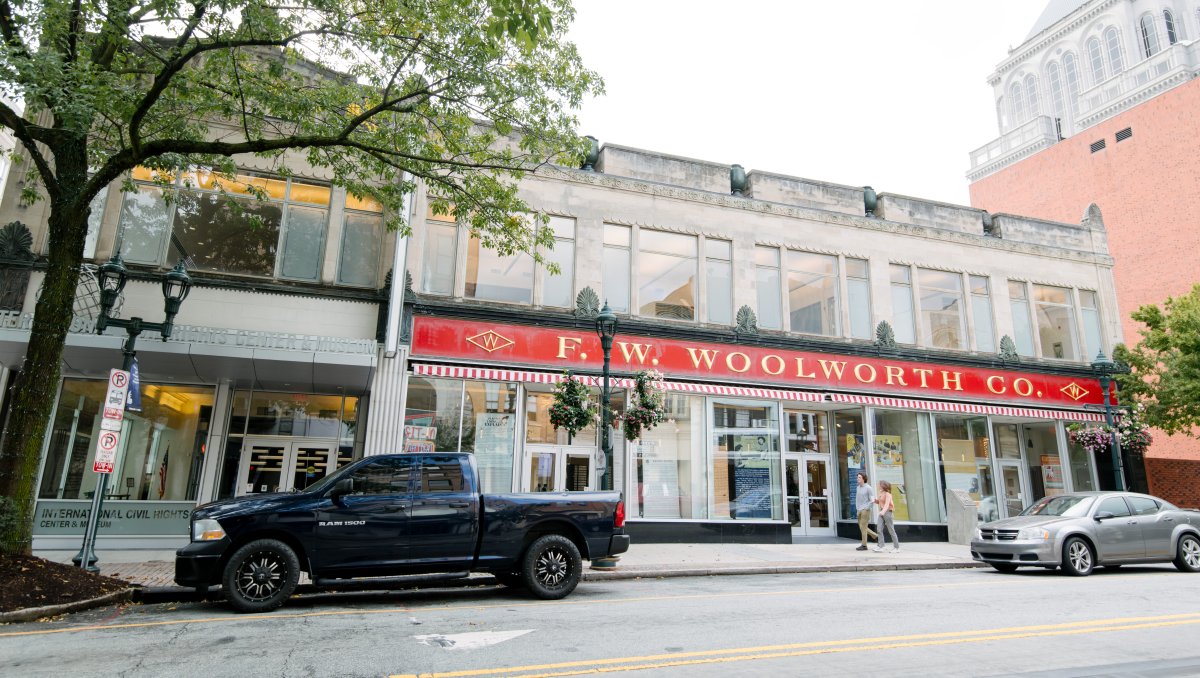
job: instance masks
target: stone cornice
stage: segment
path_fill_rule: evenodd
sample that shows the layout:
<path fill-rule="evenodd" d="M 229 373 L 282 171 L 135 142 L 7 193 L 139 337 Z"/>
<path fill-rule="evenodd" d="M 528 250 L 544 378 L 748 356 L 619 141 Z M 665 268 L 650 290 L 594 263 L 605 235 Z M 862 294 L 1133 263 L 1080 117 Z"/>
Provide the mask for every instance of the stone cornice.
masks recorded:
<path fill-rule="evenodd" d="M 702 204 L 721 208 L 748 211 L 797 219 L 802 219 L 871 232 L 889 233 L 986 249 L 1110 266 L 1112 262 L 1111 256 L 1082 251 L 1005 240 L 984 235 L 889 221 L 873 217 L 860 216 L 717 193 L 643 180 L 554 166 L 536 175 L 538 180 L 555 181 Z"/>

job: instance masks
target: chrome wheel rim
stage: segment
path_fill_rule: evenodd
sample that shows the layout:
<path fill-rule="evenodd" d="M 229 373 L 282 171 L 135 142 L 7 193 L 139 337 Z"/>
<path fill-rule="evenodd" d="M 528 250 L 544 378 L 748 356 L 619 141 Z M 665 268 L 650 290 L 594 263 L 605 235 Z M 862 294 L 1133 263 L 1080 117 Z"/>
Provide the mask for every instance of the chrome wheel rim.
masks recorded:
<path fill-rule="evenodd" d="M 1073 569 L 1079 572 L 1086 572 L 1090 570 L 1092 565 L 1092 558 L 1090 550 L 1084 543 L 1076 541 L 1069 546 L 1068 557 Z"/>
<path fill-rule="evenodd" d="M 1195 569 L 1200 569 L 1200 541 L 1193 538 L 1186 538 L 1182 544 L 1183 558 L 1188 567 Z"/>
<path fill-rule="evenodd" d="M 255 552 L 244 559 L 237 570 L 235 583 L 238 593 L 248 600 L 258 602 L 269 600 L 281 591 L 288 572 L 286 564 L 278 554 L 269 551 Z"/>
<path fill-rule="evenodd" d="M 570 561 L 566 552 L 558 548 L 548 548 L 540 554 L 535 563 L 535 577 L 542 584 L 548 587 L 557 587 L 565 581 L 570 573 Z"/>

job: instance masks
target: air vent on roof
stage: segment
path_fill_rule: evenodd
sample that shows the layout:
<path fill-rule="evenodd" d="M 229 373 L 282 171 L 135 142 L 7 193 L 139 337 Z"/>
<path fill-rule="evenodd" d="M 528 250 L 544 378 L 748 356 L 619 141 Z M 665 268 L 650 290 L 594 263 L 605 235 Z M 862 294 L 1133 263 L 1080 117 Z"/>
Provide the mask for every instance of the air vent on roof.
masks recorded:
<path fill-rule="evenodd" d="M 1092 153 L 1102 150 L 1106 147 L 1106 143 L 1104 139 L 1102 139 L 1091 143 L 1090 148 Z"/>
<path fill-rule="evenodd" d="M 1116 141 L 1120 142 L 1131 137 L 1132 135 L 1132 128 L 1126 128 L 1116 132 L 1115 137 Z"/>

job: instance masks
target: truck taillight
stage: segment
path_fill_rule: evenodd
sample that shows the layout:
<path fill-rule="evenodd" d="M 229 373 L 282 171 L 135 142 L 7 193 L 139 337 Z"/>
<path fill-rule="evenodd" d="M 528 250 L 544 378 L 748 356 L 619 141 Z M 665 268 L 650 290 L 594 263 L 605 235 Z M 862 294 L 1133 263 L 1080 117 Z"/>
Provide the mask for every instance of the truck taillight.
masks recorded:
<path fill-rule="evenodd" d="M 625 523 L 625 509 L 623 501 L 619 501 L 616 507 L 614 527 L 617 528 L 623 528 Z"/>

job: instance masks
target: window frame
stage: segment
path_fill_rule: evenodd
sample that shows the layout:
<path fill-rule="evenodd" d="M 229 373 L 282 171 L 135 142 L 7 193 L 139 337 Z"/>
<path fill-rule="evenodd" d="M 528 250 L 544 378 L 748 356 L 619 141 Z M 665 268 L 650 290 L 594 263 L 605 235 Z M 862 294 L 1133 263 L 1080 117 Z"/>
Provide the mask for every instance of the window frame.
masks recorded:
<path fill-rule="evenodd" d="M 698 256 L 700 260 L 700 274 L 698 284 L 699 295 L 703 302 L 703 312 L 697 314 L 703 321 L 712 324 L 732 325 L 735 321 L 733 286 L 733 264 L 734 256 L 732 239 L 719 237 L 701 236 L 699 240 Z M 719 264 L 723 264 L 727 267 L 730 287 L 729 292 L 729 307 L 725 309 L 728 313 L 728 320 L 713 320 L 713 308 L 712 287 L 709 278 L 709 267 L 710 261 Z M 708 250 L 709 241 L 725 243 L 728 247 L 728 258 L 724 259 L 710 256 Z"/>
<path fill-rule="evenodd" d="M 918 333 L 919 345 L 931 349 L 955 351 L 971 351 L 971 343 L 966 326 L 968 319 L 966 310 L 968 293 L 967 285 L 962 272 L 948 270 L 929 267 L 915 266 L 915 274 L 911 279 L 917 304 L 914 309 L 914 319 L 918 327 Z M 958 328 L 961 346 L 956 347 L 934 346 L 931 336 L 926 335 L 924 319 L 925 311 L 921 302 L 924 290 L 920 280 L 920 275 L 922 271 L 947 274 L 954 276 L 959 280 L 958 295 L 959 312 L 958 317 Z M 942 288 L 933 287 L 929 288 L 944 293 L 949 291 Z"/>
<path fill-rule="evenodd" d="M 781 252 L 781 277 L 784 287 L 784 318 L 787 332 L 800 335 L 837 338 L 845 337 L 847 333 L 842 316 L 844 303 L 843 295 L 844 277 L 844 269 L 842 265 L 841 256 L 807 250 L 792 248 L 784 248 Z M 834 325 L 830 333 L 816 333 L 799 331 L 793 328 L 791 301 L 791 291 L 790 278 L 792 269 L 783 258 L 792 253 L 822 257 L 832 260 L 834 268 L 832 276 L 824 274 L 817 274 L 823 279 L 833 277 L 834 302 L 835 306 L 831 315 Z"/>
<path fill-rule="evenodd" d="M 564 271 L 557 275 L 550 274 L 545 265 L 540 264 L 535 261 L 535 268 L 533 282 L 534 288 L 533 303 L 539 307 L 543 306 L 551 308 L 574 308 L 577 294 L 578 242 L 578 219 L 574 217 L 550 212 L 541 213 L 552 220 L 557 219 L 567 220 L 571 222 L 572 234 L 570 238 L 559 237 L 555 232 L 553 236 L 555 241 L 554 249 L 545 251 L 544 255 L 553 256 L 561 243 L 569 241 L 572 249 L 570 271 Z M 547 304 L 545 300 L 547 284 L 550 280 L 566 282 L 570 287 L 567 305 Z M 549 228 L 553 232 L 553 227 L 549 221 L 545 225 L 539 224 L 537 228 Z"/>
<path fill-rule="evenodd" d="M 1092 86 L 1098 85 L 1106 80 L 1108 76 L 1105 67 L 1103 46 L 1099 37 L 1093 36 L 1086 41 L 1085 48 L 1087 52 L 1089 64 L 1089 73 L 1092 79 Z"/>
<path fill-rule="evenodd" d="M 1142 52 L 1144 58 L 1149 58 L 1161 51 L 1161 44 L 1158 38 L 1157 31 L 1157 27 L 1154 15 L 1150 12 L 1146 12 L 1139 17 L 1138 22 L 1138 29 L 1141 40 Z"/>
<path fill-rule="evenodd" d="M 1103 37 L 1104 47 L 1108 61 L 1109 70 L 1112 76 L 1115 76 L 1124 70 L 1123 55 L 1123 47 L 1120 36 L 1120 32 L 1115 26 L 1111 26 L 1103 31 Z"/>
<path fill-rule="evenodd" d="M 379 205 L 379 212 L 350 206 L 350 196 L 347 192 L 342 202 L 341 231 L 339 235 L 337 253 L 337 264 L 334 276 L 335 285 L 364 289 L 373 289 L 378 285 L 379 279 L 380 263 L 383 259 L 384 234 L 386 226 L 385 214 L 382 205 Z M 347 217 L 352 215 L 359 216 L 372 216 L 378 218 L 379 228 L 377 232 L 379 246 L 376 255 L 375 267 L 371 277 L 374 282 L 363 285 L 342 281 L 343 257 L 345 253 L 346 239 L 348 231 L 346 227 Z"/>
<path fill-rule="evenodd" d="M 700 317 L 700 285 L 702 254 L 700 247 L 701 235 L 670 230 L 635 227 L 632 232 L 631 254 L 632 256 L 630 270 L 632 278 L 630 291 L 631 301 L 630 315 L 636 317 L 680 322 L 697 323 Z M 695 244 L 694 254 L 691 255 L 693 277 L 696 283 L 692 296 L 692 318 L 677 318 L 668 316 L 650 315 L 642 313 L 643 301 L 641 297 L 641 268 L 643 252 L 642 237 L 644 232 L 691 238 Z M 650 250 L 648 254 L 685 259 L 689 257 L 668 251 Z"/>

